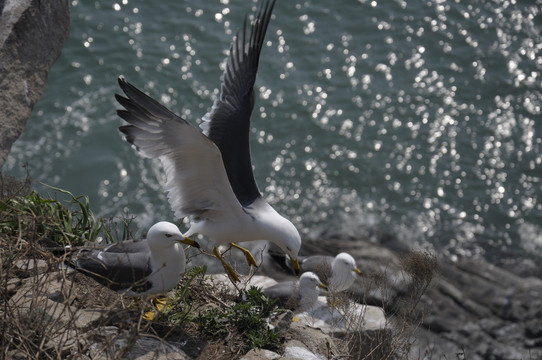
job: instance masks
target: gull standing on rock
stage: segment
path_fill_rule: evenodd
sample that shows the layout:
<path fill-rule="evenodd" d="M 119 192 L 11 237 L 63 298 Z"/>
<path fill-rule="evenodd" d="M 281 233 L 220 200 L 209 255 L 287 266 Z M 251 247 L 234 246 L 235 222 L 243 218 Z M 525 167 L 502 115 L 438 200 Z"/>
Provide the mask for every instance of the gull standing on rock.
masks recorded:
<path fill-rule="evenodd" d="M 275 1 L 271 0 L 261 7 L 251 25 L 251 34 L 247 37 L 247 19 L 244 24 L 242 34 L 236 36 L 231 48 L 223 78 L 220 97 L 214 103 L 209 113 L 204 116 L 201 126 L 203 133 L 130 84 L 121 77 L 119 83 L 126 97 L 116 95 L 117 100 L 126 110 L 118 110 L 118 115 L 130 124 L 119 129 L 144 157 L 161 159 L 166 176 L 165 188 L 171 206 L 178 218 L 190 217 L 190 228 L 184 235 L 188 237 L 197 233 L 205 235 L 215 243 L 214 254 L 222 263 L 227 273 L 234 282 L 239 281 L 237 274 L 230 265 L 226 263 L 218 249 L 220 244 L 228 244 L 243 251 L 249 264 L 258 266 L 250 252 L 235 243 L 258 240 L 268 240 L 279 246 L 288 257 L 294 270 L 300 269 L 297 258 L 301 243 L 300 235 L 294 225 L 275 211 L 262 197 L 253 176 L 249 142 L 250 119 L 254 106 L 254 86 L 261 51 Z"/>

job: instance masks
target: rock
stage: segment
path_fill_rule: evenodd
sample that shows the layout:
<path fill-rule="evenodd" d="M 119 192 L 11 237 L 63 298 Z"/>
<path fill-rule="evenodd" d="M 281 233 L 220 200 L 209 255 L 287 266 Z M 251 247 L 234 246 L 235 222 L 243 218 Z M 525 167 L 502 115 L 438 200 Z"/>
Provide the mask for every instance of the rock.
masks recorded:
<path fill-rule="evenodd" d="M 530 338 L 542 338 L 542 314 L 539 314 L 537 317 L 533 318 L 526 323 L 526 335 Z"/>
<path fill-rule="evenodd" d="M 338 309 L 328 305 L 325 297 L 319 297 L 317 304 L 311 309 L 302 313 L 296 314 L 293 321 L 299 322 L 300 324 L 320 330 L 324 333 L 336 336 L 367 331 L 376 331 L 385 329 L 386 325 L 386 318 L 382 308 L 354 303 L 345 304 Z"/>
<path fill-rule="evenodd" d="M 283 350 L 274 352 L 256 348 L 245 355 L 244 360 L 263 358 L 280 359 L 346 359 L 355 358 L 370 359 L 399 358 L 467 358 L 471 360 L 494 359 L 542 359 L 542 279 L 494 266 L 481 259 L 466 259 L 456 262 L 440 259 L 440 270 L 428 285 L 416 279 L 416 271 L 406 271 L 404 259 L 408 257 L 400 246 L 378 251 L 379 243 L 334 239 L 333 250 L 354 253 L 365 274 L 357 283 L 359 292 L 338 297 L 327 298 L 336 308 L 323 307 L 309 315 L 296 314 L 296 318 L 307 316 L 306 321 L 292 321 L 294 313 L 288 310 L 270 320 L 270 324 L 282 337 Z M 229 344 L 203 341 L 192 334 L 176 334 L 175 341 L 166 341 L 138 332 L 137 316 L 126 316 L 126 311 L 113 310 L 114 316 L 104 310 L 110 307 L 91 302 L 83 302 L 72 293 L 76 283 L 66 280 L 61 272 L 38 274 L 26 278 L 7 280 L 14 294 L 6 303 L 11 317 L 19 315 L 26 337 L 43 336 L 44 349 L 57 349 L 56 357 L 126 358 L 133 359 L 161 358 L 195 359 L 208 357 Z M 270 285 L 274 283 L 273 277 L 258 276 L 244 278 L 243 287 Z M 380 293 L 380 306 L 351 303 L 350 295 L 361 302 L 373 293 Z M 231 283 L 225 276 L 212 275 L 215 287 L 229 287 Z M 349 305 L 362 315 L 356 320 L 347 321 Z M 528 274 L 540 274 L 539 269 L 531 268 Z M 76 304 L 97 307 L 88 309 L 78 308 Z M 17 351 L 11 357 L 22 356 Z M 313 316 L 322 311 L 321 318 Z M 238 291 L 232 288 L 229 295 Z M 331 249 L 326 239 L 327 250 Z"/>
<path fill-rule="evenodd" d="M 61 272 L 51 273 L 43 274 L 24 279 L 23 283 L 9 301 L 9 308 L 13 315 L 23 319 L 38 317 L 37 322 L 41 319 L 53 319 L 56 324 L 65 326 L 68 324 L 78 330 L 84 330 L 94 326 L 97 323 L 103 320 L 110 312 L 103 310 L 79 309 L 74 306 L 69 305 L 69 299 L 73 298 L 71 291 L 73 287 L 70 281 L 64 278 Z M 52 336 L 62 336 L 60 334 L 49 334 Z"/>
<path fill-rule="evenodd" d="M 177 344 L 154 337 L 139 335 L 125 330 L 121 330 L 114 326 L 98 327 L 88 335 L 92 340 L 92 344 L 90 348 L 90 358 L 94 359 L 105 360 L 121 358 L 128 360 L 190 360 L 191 358 L 183 352 Z"/>
<path fill-rule="evenodd" d="M 272 351 L 264 349 L 252 349 L 239 360 L 271 360 L 280 359 L 281 355 Z"/>
<path fill-rule="evenodd" d="M 316 354 L 307 349 L 302 342 L 296 340 L 292 340 L 286 344 L 284 352 L 282 359 L 295 360 L 322 360 L 326 359 L 324 356 Z"/>
<path fill-rule="evenodd" d="M 12 279 L 8 279 L 6 286 L 6 291 L 10 294 L 17 290 L 18 287 L 22 284 L 22 280 L 18 278 L 10 278 Z"/>
<path fill-rule="evenodd" d="M 79 337 L 78 332 L 72 329 L 68 329 L 65 331 L 57 332 L 53 333 L 51 337 L 46 342 L 44 348 L 49 349 L 56 349 L 54 350 L 60 357 L 64 357 L 72 352 L 72 349 L 77 349 L 78 345 L 84 344 L 84 339 Z"/>
<path fill-rule="evenodd" d="M 284 359 L 296 358 L 301 354 L 308 354 L 309 352 L 314 355 L 308 358 L 320 358 L 321 355 L 324 358 L 329 358 L 328 354 L 342 355 L 350 359 L 350 355 L 343 339 L 335 338 L 317 329 L 295 322 L 291 322 L 289 329 L 285 333 L 285 348 L 283 356 Z M 336 356 L 339 358 L 342 356 Z"/>
<path fill-rule="evenodd" d="M 173 344 L 160 339 L 144 336 L 140 336 L 130 348 L 124 358 L 128 360 L 178 360 L 191 360 L 179 347 L 177 347 Z"/>
<path fill-rule="evenodd" d="M 64 0 L 52 0 L 48 1 L 34 0 L 5 0 L 0 20 L 0 170 L 3 165 L 13 144 L 21 134 L 34 106 L 41 96 L 46 84 L 48 72 L 61 53 L 62 48 L 69 35 L 70 17 L 69 2 Z"/>
<path fill-rule="evenodd" d="M 535 278 L 521 278 L 512 273 L 496 267 L 482 260 L 466 260 L 456 263 L 441 259 L 441 273 L 434 286 L 429 288 L 423 302 L 428 304 L 422 325 L 424 329 L 420 331 L 426 342 L 424 347 L 435 349 L 434 354 L 451 358 L 464 349 L 470 359 L 496 359 L 537 358 L 542 356 L 542 346 L 532 347 L 527 338 L 536 333 L 536 324 L 542 323 L 542 299 L 542 280 Z M 415 351 L 422 351 L 418 347 Z"/>
<path fill-rule="evenodd" d="M 18 268 L 29 274 L 33 274 L 42 273 L 48 270 L 48 265 L 46 261 L 41 259 L 21 259 L 16 261 L 15 261 L 14 265 Z"/>

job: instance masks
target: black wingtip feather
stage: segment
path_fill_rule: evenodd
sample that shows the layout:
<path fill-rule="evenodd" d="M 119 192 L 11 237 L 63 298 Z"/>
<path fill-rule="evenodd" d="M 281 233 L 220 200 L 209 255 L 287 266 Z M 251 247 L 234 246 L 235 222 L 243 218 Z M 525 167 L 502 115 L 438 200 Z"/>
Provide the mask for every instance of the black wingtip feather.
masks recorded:
<path fill-rule="evenodd" d="M 135 138 L 133 134 L 132 135 L 132 131 L 134 127 L 133 125 L 123 125 L 125 126 L 121 126 L 118 128 L 120 132 L 124 134 L 125 138 L 126 141 L 131 144 L 137 147 L 135 148 L 139 151 L 139 147 L 138 147 L 134 144 Z"/>
<path fill-rule="evenodd" d="M 119 94 L 115 94 L 115 98 L 117 101 L 118 102 L 122 105 L 123 101 L 124 102 L 129 100 L 125 97 Z"/>
<path fill-rule="evenodd" d="M 125 136 L 127 141 L 131 143 L 133 143 L 134 137 L 132 133 L 132 131 L 134 127 L 133 125 L 124 125 L 119 127 L 119 131 L 123 133 Z"/>
<path fill-rule="evenodd" d="M 126 121 L 130 122 L 129 121 L 130 116 L 131 118 L 131 113 L 128 111 L 123 109 L 119 109 L 118 111 L 117 109 L 117 115 Z"/>

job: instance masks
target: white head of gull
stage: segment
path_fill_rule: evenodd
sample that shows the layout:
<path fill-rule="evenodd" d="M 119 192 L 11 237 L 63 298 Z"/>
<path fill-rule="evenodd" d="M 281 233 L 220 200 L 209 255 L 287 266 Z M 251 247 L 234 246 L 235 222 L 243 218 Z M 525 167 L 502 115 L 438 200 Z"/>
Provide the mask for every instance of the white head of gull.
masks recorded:
<path fill-rule="evenodd" d="M 317 275 L 311 272 L 306 272 L 300 276 L 299 281 L 298 289 L 299 299 L 299 310 L 306 310 L 311 308 L 317 303 L 320 292 L 320 289 L 326 289 L 326 287 L 320 280 Z"/>
<path fill-rule="evenodd" d="M 161 159 L 166 176 L 165 190 L 174 213 L 179 218 L 189 217 L 191 228 L 183 235 L 203 234 L 215 243 L 214 253 L 221 261 L 231 279 L 235 281 L 239 280 L 234 270 L 224 261 L 217 247 L 222 244 L 229 244 L 243 251 L 249 264 L 258 266 L 250 252 L 234 243 L 258 240 L 267 240 L 276 244 L 288 255 L 294 269 L 299 270 L 297 258 L 301 243 L 300 235 L 294 225 L 275 211 L 262 197 L 254 179 L 249 146 L 250 120 L 255 101 L 254 86 L 261 51 L 275 1 L 271 0 L 262 6 L 250 26 L 251 30 L 248 37 L 246 18 L 241 36 L 237 35 L 231 47 L 224 74 L 220 97 L 215 101 L 211 109 L 202 119 L 201 132 L 120 77 L 118 83 L 127 97 L 116 95 L 116 99 L 126 110 L 118 110 L 118 115 L 130 124 L 119 129 L 144 157 Z"/>
<path fill-rule="evenodd" d="M 315 306 L 318 300 L 320 289 L 326 289 L 326 287 L 320 280 L 317 275 L 312 272 L 305 272 L 300 276 L 298 280 L 293 282 L 291 281 L 282 282 L 264 289 L 261 291 L 266 295 L 277 300 L 284 305 L 285 304 L 289 304 L 292 299 L 296 306 L 296 311 L 305 311 Z"/>
<path fill-rule="evenodd" d="M 322 255 L 313 255 L 300 258 L 300 273 L 311 272 L 316 273 L 319 277 L 329 288 L 330 292 L 339 292 L 344 291 L 351 287 L 356 279 L 362 274 L 357 266 L 355 260 L 350 254 L 343 252 L 334 257 Z M 275 261 L 286 270 L 291 271 L 293 270 L 289 261 L 284 261 L 283 255 L 272 254 L 271 259 Z"/>
<path fill-rule="evenodd" d="M 101 284 L 114 290 L 130 296 L 140 296 L 160 294 L 167 292 L 176 286 L 185 270 L 186 262 L 184 250 L 180 243 L 198 246 L 195 242 L 184 237 L 176 225 L 168 222 L 161 222 L 154 224 L 149 230 L 145 240 L 133 240 L 114 243 L 105 247 L 97 248 L 82 249 L 66 260 L 69 266 L 92 278 Z"/>
<path fill-rule="evenodd" d="M 330 291 L 335 292 L 339 292 L 347 290 L 354 282 L 357 277 L 362 274 L 358 268 L 354 259 L 350 254 L 346 253 L 339 253 L 333 260 L 331 264 L 331 276 L 328 284 Z"/>

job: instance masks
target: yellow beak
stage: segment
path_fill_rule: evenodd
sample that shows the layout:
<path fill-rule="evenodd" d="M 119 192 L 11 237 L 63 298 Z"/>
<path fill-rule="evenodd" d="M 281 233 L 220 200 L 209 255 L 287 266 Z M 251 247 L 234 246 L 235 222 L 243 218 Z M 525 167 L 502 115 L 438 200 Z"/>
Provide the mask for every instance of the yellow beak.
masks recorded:
<path fill-rule="evenodd" d="M 181 241 L 180 239 L 179 242 L 185 244 L 192 246 L 196 248 L 200 248 L 200 245 L 192 239 L 188 237 L 184 237 Z"/>
<path fill-rule="evenodd" d="M 293 270 L 294 270 L 296 276 L 299 276 L 300 270 L 300 266 L 298 261 L 296 257 L 296 259 L 290 258 Z"/>
<path fill-rule="evenodd" d="M 320 283 L 318 286 L 323 289 L 327 290 L 328 289 L 326 285 L 324 283 Z"/>

